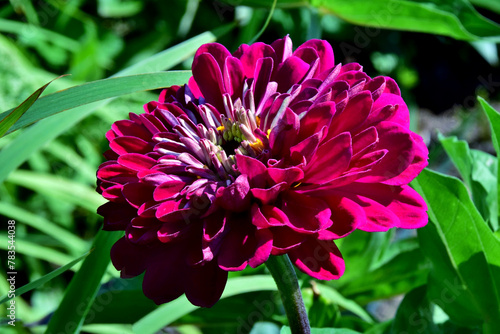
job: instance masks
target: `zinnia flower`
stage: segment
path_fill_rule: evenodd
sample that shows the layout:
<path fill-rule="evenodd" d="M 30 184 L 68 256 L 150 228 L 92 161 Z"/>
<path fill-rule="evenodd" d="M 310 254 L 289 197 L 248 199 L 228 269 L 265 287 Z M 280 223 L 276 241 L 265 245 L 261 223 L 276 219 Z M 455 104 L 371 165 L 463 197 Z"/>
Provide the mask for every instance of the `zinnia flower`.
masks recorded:
<path fill-rule="evenodd" d="M 226 283 L 228 272 L 261 265 L 272 255 L 287 254 L 296 267 L 307 274 L 321 280 L 338 279 L 344 272 L 344 261 L 333 240 L 344 237 L 356 229 L 367 231 L 385 231 L 393 227 L 418 228 L 427 224 L 426 206 L 421 197 L 407 185 L 427 164 L 428 151 L 421 138 L 409 130 L 409 112 L 395 81 L 387 77 L 370 78 L 357 63 L 335 65 L 331 44 L 321 40 L 309 40 L 293 51 L 291 39 L 286 37 L 270 44 L 241 45 L 233 55 L 222 45 L 215 43 L 202 45 L 196 53 L 192 67 L 193 76 L 187 85 L 165 88 L 157 101 L 147 103 L 143 114 L 130 114 L 130 120 L 116 121 L 106 136 L 112 149 L 105 153 L 107 160 L 98 169 L 98 189 L 108 201 L 97 210 L 103 216 L 105 230 L 125 230 L 125 235 L 112 247 L 111 260 L 123 277 L 133 277 L 145 272 L 143 286 L 144 294 L 159 304 L 171 301 L 184 293 L 193 304 L 208 307 L 220 298 Z"/>

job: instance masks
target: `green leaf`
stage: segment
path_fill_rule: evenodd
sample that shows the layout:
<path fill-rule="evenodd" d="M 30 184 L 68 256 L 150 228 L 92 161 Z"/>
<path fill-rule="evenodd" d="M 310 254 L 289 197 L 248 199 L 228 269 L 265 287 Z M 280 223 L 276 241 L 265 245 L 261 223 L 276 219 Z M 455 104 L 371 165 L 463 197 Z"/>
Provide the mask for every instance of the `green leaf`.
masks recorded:
<path fill-rule="evenodd" d="M 25 36 L 33 40 L 50 42 L 51 43 L 66 50 L 74 52 L 78 51 L 80 49 L 80 45 L 78 41 L 61 34 L 59 34 L 51 30 L 41 28 L 41 27 L 27 23 L 4 19 L 0 18 L 0 31 L 5 33 L 18 34 L 21 39 L 24 35 Z"/>
<path fill-rule="evenodd" d="M 22 208 L 9 203 L 0 203 L 0 214 L 10 218 L 14 219 L 40 231 L 49 236 L 50 236 L 64 245 L 74 253 L 80 253 L 87 249 L 88 249 L 88 244 L 77 236 L 65 229 L 51 222 L 39 215 L 34 214 Z"/>
<path fill-rule="evenodd" d="M 361 333 L 350 329 L 344 328 L 311 328 L 311 334 L 361 334 Z M 291 334 L 291 328 L 287 326 L 283 326 L 280 334 Z"/>
<path fill-rule="evenodd" d="M 391 333 L 402 333 L 406 332 L 411 333 L 417 333 L 425 331 L 428 334 L 436 334 L 441 332 L 433 322 L 433 306 L 427 297 L 427 286 L 423 285 L 414 289 L 406 295 L 399 306 L 391 329 Z"/>
<path fill-rule="evenodd" d="M 471 192 L 474 203 L 484 219 L 488 221 L 494 231 L 498 229 L 498 218 L 497 181 L 496 177 L 497 173 L 497 163 L 496 158 L 486 153 L 474 150 L 470 150 L 467 142 L 453 137 L 446 138 L 439 134 L 439 139 L 446 152 L 458 170 L 463 180 Z"/>
<path fill-rule="evenodd" d="M 9 133 L 34 123 L 44 118 L 51 116 L 60 112 L 99 101 L 117 97 L 136 92 L 164 88 L 167 82 L 171 85 L 181 85 L 187 82 L 191 75 L 191 71 L 172 71 L 168 72 L 163 72 L 151 73 L 105 79 L 87 83 L 69 88 L 46 96 L 38 100 L 10 129 Z M 10 110 L 0 114 L 1 119 L 6 114 L 11 112 Z"/>
<path fill-rule="evenodd" d="M 262 8 L 268 8 L 272 7 L 270 0 L 221 0 L 218 6 L 222 7 L 226 6 L 222 3 L 233 6 L 244 6 Z M 310 5 L 308 0 L 278 0 L 276 6 L 278 8 L 296 8 Z"/>
<path fill-rule="evenodd" d="M 500 157 L 500 114 L 494 109 L 482 98 L 478 96 L 478 100 L 481 106 L 489 120 L 491 130 L 491 134 L 494 147 L 498 157 Z M 496 185 L 497 191 L 497 211 L 500 210 L 500 169 L 497 165 L 497 181 Z M 497 224 L 497 230 L 498 228 L 498 222 Z"/>
<path fill-rule="evenodd" d="M 88 252 L 68 263 L 39 278 L 39 279 L 33 281 L 15 290 L 15 296 L 10 297 L 8 296 L 3 296 L 0 300 L 0 304 L 4 303 L 15 297 L 18 297 L 25 293 L 35 289 L 41 286 L 47 282 L 60 275 L 65 272 L 71 268 L 76 264 L 85 258 L 89 253 Z"/>
<path fill-rule="evenodd" d="M 40 24 L 40 22 L 38 18 L 37 13 L 31 1 L 32 0 L 10 0 L 11 4 L 15 9 L 16 13 L 23 13 L 26 17 L 26 18 L 30 25 L 34 25 L 36 26 Z"/>
<path fill-rule="evenodd" d="M 184 295 L 167 304 L 161 306 L 143 318 L 136 322 L 133 326 L 134 332 L 144 334 L 155 333 L 166 326 L 183 316 L 199 308 L 190 303 Z M 268 275 L 256 276 L 237 277 L 229 279 L 222 295 L 221 299 L 244 293 L 267 290 L 276 291 L 276 285 L 272 277 Z"/>
<path fill-rule="evenodd" d="M 123 232 L 112 232 L 100 230 L 95 239 L 90 254 L 83 263 L 80 269 L 75 275 L 67 288 L 63 299 L 58 308 L 52 316 L 48 325 L 46 333 L 58 333 L 62 332 L 70 334 L 79 332 L 92 303 L 99 289 L 101 281 L 110 261 L 109 253 L 112 246 L 118 239 Z"/>
<path fill-rule="evenodd" d="M 471 189 L 472 166 L 472 158 L 467 141 L 459 140 L 456 136 L 449 137 L 445 137 L 439 133 L 438 137 L 441 143 L 447 154 L 459 172 L 463 180 L 470 190 Z"/>
<path fill-rule="evenodd" d="M 90 333 L 101 334 L 105 333 L 108 334 L 137 334 L 132 331 L 132 326 L 130 325 L 118 324 L 111 324 L 108 323 L 104 324 L 95 324 L 85 325 L 82 327 L 82 331 L 86 333 Z"/>
<path fill-rule="evenodd" d="M 326 285 L 320 284 L 315 284 L 317 289 L 321 295 L 335 303 L 337 305 L 349 311 L 358 316 L 362 319 L 368 323 L 374 323 L 373 319 L 362 307 L 352 300 L 345 297 L 340 293 L 336 290 Z"/>
<path fill-rule="evenodd" d="M 425 169 L 412 184 L 417 191 L 422 195 L 428 205 L 428 210 L 430 221 L 427 226 L 418 230 L 419 241 L 421 245 L 421 249 L 432 262 L 433 268 L 429 277 L 428 292 L 430 300 L 442 308 L 454 322 L 468 326 L 480 325 L 484 323 L 485 333 L 498 333 L 500 329 L 500 284 L 500 240 L 495 237 L 484 221 L 472 202 L 464 185 L 460 180 Z"/>
<path fill-rule="evenodd" d="M 137 1 L 132 1 L 110 0 L 98 0 L 98 12 L 100 16 L 108 18 L 116 18 L 129 17 L 135 15 L 141 11 L 143 7 L 144 3 Z"/>
<path fill-rule="evenodd" d="M 47 87 L 53 80 L 52 80 L 37 90 L 23 102 L 17 107 L 6 112 L 7 113 L 0 122 L 0 138 L 17 122 L 19 118 L 21 118 L 35 102 Z"/>
<path fill-rule="evenodd" d="M 497 180 L 498 170 L 498 163 L 497 158 L 485 152 L 477 150 L 471 149 L 471 154 L 473 163 L 472 178 L 472 190 L 474 198 L 474 203 L 481 213 L 484 219 L 487 220 L 492 230 L 495 231 L 499 229 L 498 214 L 498 185 Z"/>
<path fill-rule="evenodd" d="M 53 249 L 43 246 L 31 241 L 27 238 L 16 235 L 16 253 L 39 259 L 62 266 L 71 261 L 72 257 Z M 4 250 L 8 250 L 8 243 L 0 243 L 0 249 Z M 0 238 L 4 238 L 1 240 L 7 240 L 7 233 L 0 233 Z"/>
<path fill-rule="evenodd" d="M 389 298 L 399 294 L 408 292 L 414 288 L 425 283 L 429 272 L 429 262 L 423 255 L 420 249 L 417 249 L 409 251 L 403 252 L 395 257 L 391 260 L 375 270 L 366 272 L 363 276 L 357 278 L 349 281 L 339 289 L 343 296 L 354 300 L 361 304 L 364 304 L 374 300 Z M 346 271 L 349 271 L 350 266 L 350 262 L 347 262 L 347 267 Z"/>
<path fill-rule="evenodd" d="M 252 329 L 249 334 L 280 334 L 280 327 L 277 325 L 271 322 L 257 322 L 252 328 Z"/>
<path fill-rule="evenodd" d="M 448 36 L 460 40 L 472 41 L 477 40 L 483 40 L 500 41 L 500 26 L 482 16 L 465 0 L 421 0 L 417 1 L 403 0 L 353 0 L 349 1 L 339 0 L 311 0 L 311 5 L 325 12 L 329 12 L 347 21 L 357 24 L 383 28 L 422 32 Z M 365 40 L 370 37 L 365 35 Z M 360 44 L 359 40 L 354 44 Z"/>
<path fill-rule="evenodd" d="M 127 279 L 118 278 L 114 278 L 103 284 L 102 284 L 86 318 L 86 323 L 132 323 L 140 319 L 158 307 L 152 300 L 147 298 L 144 294 L 142 288 L 143 274 L 136 277 Z"/>
<path fill-rule="evenodd" d="M 496 0 L 471 0 L 470 2 L 474 5 L 488 9 L 497 13 L 500 13 L 500 2 Z"/>

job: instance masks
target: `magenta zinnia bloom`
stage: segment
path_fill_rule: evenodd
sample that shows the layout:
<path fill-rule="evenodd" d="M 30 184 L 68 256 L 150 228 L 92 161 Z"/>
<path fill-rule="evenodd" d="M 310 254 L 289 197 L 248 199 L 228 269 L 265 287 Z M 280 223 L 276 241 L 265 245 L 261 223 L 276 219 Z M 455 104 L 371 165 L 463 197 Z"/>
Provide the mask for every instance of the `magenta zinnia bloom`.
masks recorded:
<path fill-rule="evenodd" d="M 194 305 L 211 306 L 219 299 L 227 280 L 227 272 L 261 265 L 272 255 L 286 254 L 301 271 L 320 280 L 338 279 L 344 272 L 344 261 L 333 240 L 344 237 L 356 229 L 367 231 L 385 231 L 393 227 L 418 228 L 427 224 L 426 206 L 421 197 L 407 185 L 427 164 L 428 151 L 421 138 L 409 130 L 409 112 L 395 81 L 387 77 L 370 78 L 357 63 L 335 65 L 332 47 L 324 40 L 310 40 L 293 51 L 290 38 L 286 37 L 269 44 L 242 45 L 233 55 L 219 43 L 205 44 L 196 52 L 192 68 L 193 76 L 188 85 L 170 87 L 163 91 L 158 100 L 146 104 L 144 114 L 130 114 L 130 120 L 115 121 L 107 135 L 111 150 L 105 154 L 108 160 L 97 170 L 98 189 L 109 202 L 97 210 L 104 218 L 104 230 L 125 230 L 125 236 L 114 245 L 111 252 L 112 261 L 123 277 L 133 277 L 145 272 L 143 287 L 145 295 L 158 303 L 168 302 L 184 294 Z"/>

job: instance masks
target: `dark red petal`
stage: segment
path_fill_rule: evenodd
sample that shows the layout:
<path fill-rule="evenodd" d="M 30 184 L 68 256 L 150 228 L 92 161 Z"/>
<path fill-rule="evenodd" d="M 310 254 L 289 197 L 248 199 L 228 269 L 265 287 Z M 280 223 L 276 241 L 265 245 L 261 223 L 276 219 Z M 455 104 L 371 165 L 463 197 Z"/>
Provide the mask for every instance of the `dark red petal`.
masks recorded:
<path fill-rule="evenodd" d="M 139 153 L 144 154 L 152 151 L 153 146 L 146 141 L 137 137 L 127 136 L 121 136 L 123 137 L 118 137 L 114 139 L 110 142 L 110 148 L 115 152 L 120 155 L 128 153 Z"/>
<path fill-rule="evenodd" d="M 369 183 L 382 182 L 397 177 L 407 169 L 413 161 L 417 152 L 416 145 L 412 139 L 411 132 L 407 129 L 396 123 L 390 122 L 381 122 L 377 127 L 379 141 L 376 146 L 376 150 L 387 150 L 388 152 L 380 163 L 373 167 L 369 175 L 360 179 L 359 181 Z M 407 183 L 417 176 L 417 174 L 405 175 L 405 179 L 403 182 Z"/>
<path fill-rule="evenodd" d="M 415 155 L 409 167 L 396 177 L 387 180 L 382 183 L 392 185 L 402 185 L 407 184 L 413 180 L 428 164 L 428 150 L 423 140 L 419 135 L 412 132 L 411 135 L 415 145 L 414 148 Z"/>
<path fill-rule="evenodd" d="M 125 229 L 131 221 L 137 214 L 137 209 L 132 207 L 127 204 L 109 202 L 100 206 L 97 210 L 98 214 L 104 217 L 103 230 L 112 231 L 121 230 L 125 230 Z"/>
<path fill-rule="evenodd" d="M 306 235 L 302 233 L 297 232 L 287 226 L 278 226 L 274 227 L 270 227 L 269 229 L 273 234 L 273 244 L 272 255 L 279 255 L 287 253 L 292 249 L 299 247 L 302 242 L 306 239 Z"/>
<path fill-rule="evenodd" d="M 333 241 L 325 241 L 317 240 L 313 238 L 310 238 L 301 244 L 301 246 L 292 250 L 288 253 L 292 262 L 303 272 L 315 278 L 322 280 L 330 280 L 340 278 L 344 272 L 345 268 L 345 264 L 342 258 L 342 255 Z"/>
<path fill-rule="evenodd" d="M 252 187 L 263 188 L 266 184 L 267 174 L 266 172 L 267 168 L 263 163 L 256 159 L 238 154 L 235 155 L 236 159 L 236 164 L 239 172 L 244 175 L 247 175 L 249 183 Z"/>
<path fill-rule="evenodd" d="M 134 153 L 127 153 L 129 154 L 124 154 L 119 157 L 117 162 L 121 165 L 128 168 L 133 170 L 138 171 L 149 169 L 153 167 L 157 162 L 155 159 L 149 157 L 142 154 Z"/>
<path fill-rule="evenodd" d="M 249 260 L 249 265 L 253 268 L 255 268 L 266 262 L 271 254 L 273 243 L 273 234 L 267 229 L 262 229 L 255 232 L 256 244 L 256 248 L 253 255 Z"/>
<path fill-rule="evenodd" d="M 157 304 L 167 303 L 181 296 L 185 290 L 184 284 L 187 276 L 186 265 L 183 254 L 185 249 L 174 247 L 167 247 L 161 251 L 157 248 L 158 252 L 151 261 L 146 270 L 143 281 L 143 291 L 146 297 L 150 298 Z"/>
<path fill-rule="evenodd" d="M 292 56 L 292 42 L 289 36 L 288 35 L 283 38 L 275 41 L 271 44 L 271 47 L 275 50 L 278 62 L 282 62 L 284 61 L 291 56 Z"/>
<path fill-rule="evenodd" d="M 134 277 L 141 274 L 146 268 L 148 263 L 147 259 L 149 258 L 150 252 L 148 248 L 136 245 L 130 242 L 124 237 L 122 237 L 112 246 L 110 254 L 111 254 L 111 259 L 114 266 L 118 271 L 121 271 L 120 276 L 123 278 L 127 278 Z"/>
<path fill-rule="evenodd" d="M 140 125 L 132 121 L 128 120 L 119 120 L 112 124 L 111 128 L 116 135 L 121 136 L 128 136 L 137 137 L 141 139 L 146 141 L 150 141 L 152 134 L 147 129 Z"/>
<path fill-rule="evenodd" d="M 234 57 L 227 57 L 225 61 L 224 68 L 224 83 L 226 90 L 232 97 L 233 101 L 237 98 L 242 96 L 244 81 L 244 70 L 240 60 Z"/>
<path fill-rule="evenodd" d="M 387 93 L 383 93 L 374 103 L 373 106 L 374 114 L 377 114 L 377 110 L 379 110 L 388 105 L 398 106 L 394 113 L 388 114 L 389 117 L 383 120 L 394 122 L 399 124 L 407 128 L 409 127 L 409 111 L 407 106 L 403 99 L 399 95 Z"/>
<path fill-rule="evenodd" d="M 218 258 L 218 264 L 221 269 L 229 271 L 238 271 L 242 270 L 247 266 L 249 259 L 253 256 L 257 246 L 255 235 L 256 228 L 251 224 L 249 216 L 236 215 L 229 218 L 230 229 L 225 235 L 219 250 Z"/>
<path fill-rule="evenodd" d="M 282 201 L 281 210 L 285 213 L 288 218 L 290 223 L 289 226 L 298 232 L 309 233 L 314 233 L 332 226 L 331 215 L 331 211 L 326 203 L 320 199 L 301 194 L 291 191 L 287 191 L 282 196 Z"/>
<path fill-rule="evenodd" d="M 277 168 L 268 168 L 267 171 L 270 179 L 276 184 L 284 182 L 289 185 L 292 185 L 293 183 L 301 181 L 304 176 L 304 173 L 301 168 L 293 167 L 283 169 Z"/>
<path fill-rule="evenodd" d="M 319 184 L 326 183 L 342 174 L 342 173 L 346 171 L 350 163 L 352 155 L 351 138 L 350 133 L 345 132 L 331 139 L 319 147 L 312 159 L 307 165 L 305 169 L 305 176 L 302 182 Z"/>
<path fill-rule="evenodd" d="M 246 175 L 242 174 L 229 186 L 225 188 L 224 187 L 218 188 L 217 193 L 217 204 L 227 210 L 235 212 L 241 212 L 249 208 L 250 204 L 250 186 L 248 182 L 248 178 Z"/>
<path fill-rule="evenodd" d="M 358 204 L 346 197 L 337 197 L 332 196 L 324 198 L 324 200 L 329 206 L 332 212 L 332 219 L 333 223 L 332 226 L 325 230 L 325 235 L 320 232 L 319 239 L 329 240 L 343 238 L 360 226 L 365 223 L 366 217 L 363 209 Z"/>
<path fill-rule="evenodd" d="M 251 192 L 254 198 L 258 199 L 261 203 L 266 205 L 274 203 L 279 195 L 282 191 L 288 188 L 288 186 L 286 182 L 282 182 L 280 183 L 275 185 L 270 188 L 266 189 L 254 188 L 251 189 Z"/>
<path fill-rule="evenodd" d="M 283 156 L 290 151 L 291 146 L 295 143 L 299 130 L 300 125 L 299 120 L 296 114 L 290 109 L 286 108 L 282 116 L 275 116 L 280 117 L 275 126 L 271 130 L 269 136 L 269 140 L 272 154 L 276 156 Z"/>
<path fill-rule="evenodd" d="M 258 71 L 256 71 L 257 65 L 259 61 L 264 58 L 272 58 L 274 63 L 276 59 L 276 54 L 272 47 L 262 42 L 258 42 L 253 44 L 242 49 L 242 53 L 240 57 L 239 57 L 244 70 L 244 73 L 247 78 L 254 78 L 254 74 L 258 74 Z"/>
<path fill-rule="evenodd" d="M 323 40 L 316 39 L 312 39 L 305 42 L 305 43 L 298 47 L 294 54 L 294 55 L 303 48 L 313 48 L 316 52 L 319 57 L 320 61 L 319 66 L 318 73 L 321 73 L 334 67 L 334 56 L 333 51 L 331 45 L 327 41 Z"/>
<path fill-rule="evenodd" d="M 202 54 L 207 53 L 211 55 L 218 64 L 220 68 L 223 68 L 225 63 L 226 58 L 230 57 L 231 53 L 222 45 L 218 43 L 206 43 L 199 47 L 195 54 L 194 61 L 196 61 Z"/>
<path fill-rule="evenodd" d="M 154 187 L 143 183 L 137 182 L 132 182 L 124 185 L 122 191 L 123 194 L 128 203 L 130 203 L 133 207 L 138 208 L 144 203 L 152 199 L 153 191 Z"/>
<path fill-rule="evenodd" d="M 194 59 L 192 67 L 193 76 L 199 88 L 207 102 L 211 104 L 219 110 L 224 110 L 224 106 L 222 97 L 225 92 L 221 68 L 214 57 L 210 54 L 204 52 Z"/>
<path fill-rule="evenodd" d="M 324 126 L 329 128 L 336 111 L 334 102 L 328 101 L 329 102 L 320 103 L 316 104 L 304 114 L 300 121 L 300 130 L 298 140 L 302 140 L 315 134 L 321 131 Z"/>
<path fill-rule="evenodd" d="M 278 91 L 283 92 L 287 91 L 295 84 L 299 83 L 304 77 L 308 71 L 310 67 L 310 65 L 299 58 L 294 56 L 291 56 L 278 66 L 276 74 L 272 79 L 278 83 Z"/>
<path fill-rule="evenodd" d="M 335 115 L 332 122 L 327 138 L 331 138 L 336 135 L 345 131 L 348 131 L 352 133 L 356 133 L 360 125 L 366 120 L 372 109 L 373 100 L 370 92 L 365 91 L 358 94 L 350 99 L 342 112 Z"/>
<path fill-rule="evenodd" d="M 227 280 L 228 272 L 219 268 L 214 262 L 206 262 L 202 264 L 190 267 L 186 270 L 185 281 L 185 293 L 188 300 L 194 305 L 202 307 L 212 307 L 220 298 L 224 290 Z"/>
<path fill-rule="evenodd" d="M 154 189 L 153 197 L 155 201 L 161 201 L 169 199 L 180 193 L 180 191 L 187 185 L 184 181 L 179 178 L 170 177 L 171 179 L 165 181 L 160 185 Z"/>

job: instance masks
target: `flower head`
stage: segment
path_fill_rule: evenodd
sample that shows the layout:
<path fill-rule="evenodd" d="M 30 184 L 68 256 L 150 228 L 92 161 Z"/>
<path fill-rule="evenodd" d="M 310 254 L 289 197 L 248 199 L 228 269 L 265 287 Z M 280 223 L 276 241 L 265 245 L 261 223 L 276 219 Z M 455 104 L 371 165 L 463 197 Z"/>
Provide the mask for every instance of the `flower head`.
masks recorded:
<path fill-rule="evenodd" d="M 420 196 L 407 185 L 426 166 L 428 152 L 421 138 L 409 130 L 409 112 L 395 81 L 387 77 L 370 78 L 357 63 L 335 65 L 332 47 L 324 40 L 310 40 L 293 51 L 290 38 L 286 37 L 269 44 L 242 45 L 233 55 L 219 43 L 205 44 L 196 53 L 192 68 L 193 76 L 187 85 L 170 87 L 163 91 L 158 100 L 146 104 L 144 114 L 130 114 L 130 120 L 115 121 L 107 135 L 111 149 L 105 155 L 107 159 L 97 171 L 98 189 L 109 202 L 99 208 L 106 230 L 125 230 L 125 236 L 114 245 L 111 252 L 112 261 L 123 277 L 131 277 L 144 273 L 143 292 L 157 303 L 169 302 L 184 293 L 192 303 L 201 306 L 211 306 L 219 299 L 227 279 L 227 272 L 261 265 L 272 255 L 287 254 L 300 270 L 318 279 L 327 280 L 340 278 L 344 271 L 344 262 L 334 240 L 346 236 L 354 230 L 385 231 L 393 227 L 418 228 L 427 223 L 426 205 Z"/>

